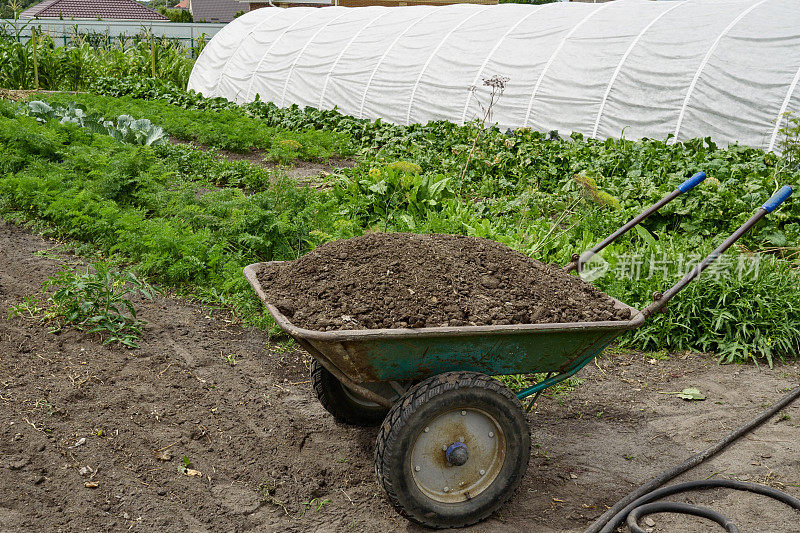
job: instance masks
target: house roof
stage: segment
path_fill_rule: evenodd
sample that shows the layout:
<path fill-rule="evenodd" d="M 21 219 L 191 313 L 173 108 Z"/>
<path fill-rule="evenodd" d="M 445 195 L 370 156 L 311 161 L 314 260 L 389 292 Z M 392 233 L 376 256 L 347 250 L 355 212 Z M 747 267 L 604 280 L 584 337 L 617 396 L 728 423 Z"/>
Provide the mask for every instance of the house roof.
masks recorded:
<path fill-rule="evenodd" d="M 46 0 L 25 10 L 20 14 L 20 18 L 42 18 L 87 19 L 91 20 L 98 18 L 112 20 L 168 20 L 166 17 L 140 4 L 134 0 Z"/>
<path fill-rule="evenodd" d="M 35 4 L 28 8 L 24 10 L 20 13 L 20 18 L 32 18 L 38 14 L 38 13 L 59 0 L 45 0 L 39 4 Z"/>
<path fill-rule="evenodd" d="M 173 7 L 176 9 L 187 9 L 188 7 L 188 0 L 181 0 L 178 4 Z"/>
<path fill-rule="evenodd" d="M 189 7 L 195 22 L 231 22 L 235 17 L 236 13 L 247 10 L 248 6 L 241 3 L 236 0 L 189 0 Z"/>

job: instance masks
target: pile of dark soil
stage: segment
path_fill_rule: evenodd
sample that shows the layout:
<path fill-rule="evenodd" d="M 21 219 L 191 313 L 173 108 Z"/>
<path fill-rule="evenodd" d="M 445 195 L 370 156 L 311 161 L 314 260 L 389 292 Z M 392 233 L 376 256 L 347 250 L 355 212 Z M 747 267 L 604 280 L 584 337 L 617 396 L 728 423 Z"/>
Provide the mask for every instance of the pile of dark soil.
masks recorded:
<path fill-rule="evenodd" d="M 393 233 L 376 233 L 328 243 L 295 261 L 264 268 L 258 277 L 270 301 L 297 326 L 315 330 L 361 329 L 580 322 L 630 319 L 630 311 L 615 308 L 613 300 L 589 284 L 553 265 L 543 264 L 494 241 L 454 235 L 428 235 Z"/>

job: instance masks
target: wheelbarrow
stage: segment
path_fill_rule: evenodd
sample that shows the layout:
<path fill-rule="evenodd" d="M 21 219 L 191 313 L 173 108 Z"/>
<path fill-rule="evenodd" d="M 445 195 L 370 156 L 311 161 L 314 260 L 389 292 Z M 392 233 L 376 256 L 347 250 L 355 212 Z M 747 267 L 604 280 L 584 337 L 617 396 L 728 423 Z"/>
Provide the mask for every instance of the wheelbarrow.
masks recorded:
<path fill-rule="evenodd" d="M 264 266 L 278 262 L 250 264 L 243 272 L 278 325 L 312 356 L 311 381 L 321 405 L 340 422 L 361 425 L 380 425 L 374 458 L 376 474 L 393 506 L 405 517 L 424 526 L 437 528 L 466 526 L 487 518 L 515 492 L 526 471 L 530 454 L 530 432 L 520 401 L 531 396 L 528 411 L 542 391 L 574 375 L 622 333 L 639 327 L 650 316 L 662 310 L 670 300 L 761 219 L 789 197 L 793 190 L 786 185 L 764 204 L 757 213 L 668 291 L 654 294 L 652 303 L 640 311 L 614 299 L 617 308 L 630 310 L 630 320 L 600 322 L 361 330 L 313 331 L 295 326 L 267 298 L 256 275 Z M 574 256 L 564 270 L 582 272 L 588 260 L 660 208 L 706 179 L 701 171 L 590 250 Z M 545 379 L 515 394 L 490 375 L 545 374 Z"/>

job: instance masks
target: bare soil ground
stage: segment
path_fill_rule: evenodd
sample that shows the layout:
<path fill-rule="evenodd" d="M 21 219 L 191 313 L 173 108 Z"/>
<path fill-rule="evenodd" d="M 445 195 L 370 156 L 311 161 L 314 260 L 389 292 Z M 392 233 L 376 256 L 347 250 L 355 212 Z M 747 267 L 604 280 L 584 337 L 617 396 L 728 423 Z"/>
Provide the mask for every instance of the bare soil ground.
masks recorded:
<path fill-rule="evenodd" d="M 31 95 L 44 93 L 49 94 L 59 94 L 63 93 L 70 94 L 85 94 L 85 92 L 75 91 L 56 91 L 34 90 L 19 90 L 0 88 L 0 98 L 2 98 L 14 101 L 27 101 Z"/>
<path fill-rule="evenodd" d="M 142 302 L 140 316 L 149 322 L 140 350 L 103 347 L 96 337 L 68 330 L 56 336 L 32 319 L 6 319 L 5 309 L 39 290 L 41 282 L 75 257 L 44 252 L 55 244 L 0 220 L 0 495 L 0 531 L 418 531 L 393 512 L 374 479 L 372 458 L 376 429 L 338 426 L 312 396 L 303 355 L 271 340 L 265 334 L 230 323 L 224 313 L 213 312 L 178 297 L 159 298 L 154 304 Z M 776 367 L 718 366 L 709 356 L 688 354 L 661 361 L 636 353 L 609 353 L 581 372 L 582 386 L 556 396 L 542 397 L 529 419 L 534 445 L 529 471 L 518 493 L 491 519 L 467 531 L 508 532 L 578 532 L 633 487 L 704 448 L 782 396 L 800 377 L 797 364 Z M 720 476 L 767 483 L 800 497 L 800 405 L 796 405 L 708 463 L 687 474 L 686 479 Z M 715 491 L 687 497 L 727 513 L 746 532 L 800 532 L 796 512 L 754 495 Z M 717 531 L 708 524 L 657 515 L 654 531 Z M 688 402 L 660 392 L 678 391 L 692 385 L 707 394 L 707 401 Z M 183 455 L 202 476 L 188 476 L 178 471 Z M 224 361 L 235 353 L 236 366 Z"/>

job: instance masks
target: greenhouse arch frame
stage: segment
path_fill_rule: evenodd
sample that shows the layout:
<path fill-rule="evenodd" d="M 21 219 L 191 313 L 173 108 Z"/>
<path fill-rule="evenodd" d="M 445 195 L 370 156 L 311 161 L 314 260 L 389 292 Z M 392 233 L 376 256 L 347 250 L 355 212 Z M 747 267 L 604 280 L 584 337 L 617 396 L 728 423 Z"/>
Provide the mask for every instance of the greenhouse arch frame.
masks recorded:
<path fill-rule="evenodd" d="M 649 0 L 620 0 L 597 4 L 580 3 L 422 6 L 402 7 L 258 9 L 236 19 L 215 36 L 197 60 L 188 87 L 211 97 L 220 96 L 242 104 L 258 97 L 282 107 L 294 104 L 341 111 L 359 118 L 380 119 L 404 125 L 445 119 L 461 124 L 479 117 L 477 101 L 486 102 L 489 90 L 480 80 L 497 74 L 510 78 L 502 96 L 493 108 L 492 119 L 502 128 L 530 127 L 541 131 L 578 132 L 588 137 L 664 138 L 686 139 L 706 136 L 724 144 L 736 142 L 769 150 L 779 150 L 781 119 L 788 111 L 800 110 L 800 9 L 795 0 L 685 0 L 654 2 Z"/>

